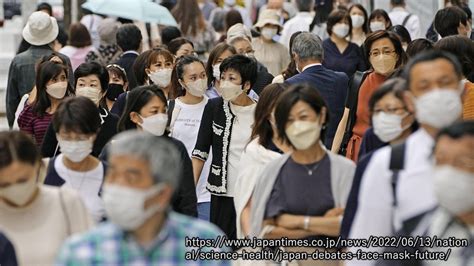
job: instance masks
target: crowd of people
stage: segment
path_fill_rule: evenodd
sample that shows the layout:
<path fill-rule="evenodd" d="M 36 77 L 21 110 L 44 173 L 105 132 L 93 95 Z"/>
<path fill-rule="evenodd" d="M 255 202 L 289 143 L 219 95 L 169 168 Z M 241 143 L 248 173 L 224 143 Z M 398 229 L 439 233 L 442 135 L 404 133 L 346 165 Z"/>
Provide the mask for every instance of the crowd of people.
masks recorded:
<path fill-rule="evenodd" d="M 270 0 L 261 6 L 255 19 L 239 1 L 225 0 L 223 5 L 209 0 L 178 0 L 174 7 L 166 2 L 179 27 L 156 25 L 87 12 L 80 22 L 71 24 L 67 34 L 58 24 L 48 4 L 43 3 L 29 17 L 22 33 L 23 42 L 9 69 L 6 103 L 10 131 L 0 132 L 0 265 L 225 265 L 246 263 L 223 258 L 209 260 L 199 254 L 239 251 L 246 248 L 238 244 L 189 244 L 189 239 L 247 238 L 324 240 L 422 236 L 466 240 L 467 245 L 447 246 L 421 242 L 411 247 L 415 251 L 449 252 L 447 262 L 421 257 L 395 261 L 354 259 L 298 260 L 299 265 L 401 265 L 414 262 L 426 265 L 474 265 L 474 50 L 471 9 L 462 1 L 445 1 L 445 6 L 438 10 L 426 35 L 422 32 L 418 15 L 407 12 L 405 0 L 391 0 L 391 10 L 368 10 L 361 4 L 333 5 L 332 1 L 298 0 Z M 387 244 L 356 246 L 268 247 L 311 254 L 315 249 L 331 253 L 394 252 Z"/>

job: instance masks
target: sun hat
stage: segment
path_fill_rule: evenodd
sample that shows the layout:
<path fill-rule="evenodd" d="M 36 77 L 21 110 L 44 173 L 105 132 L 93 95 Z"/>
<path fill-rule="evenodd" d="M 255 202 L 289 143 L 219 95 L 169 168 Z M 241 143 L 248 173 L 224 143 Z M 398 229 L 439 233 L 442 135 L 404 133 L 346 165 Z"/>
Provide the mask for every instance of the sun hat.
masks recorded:
<path fill-rule="evenodd" d="M 281 29 L 280 18 L 276 10 L 270 9 L 265 9 L 267 10 L 263 10 L 260 15 L 257 22 L 254 26 L 255 28 L 259 29 L 263 27 L 268 24 L 278 26 L 280 31 Z"/>
<path fill-rule="evenodd" d="M 37 12 L 32 13 L 28 19 L 27 23 L 23 30 L 22 35 L 25 40 L 32 45 L 39 46 L 51 43 L 57 38 L 59 30 L 57 22 L 55 18 L 50 16 L 44 12 L 40 11 L 35 11 Z"/>
<path fill-rule="evenodd" d="M 227 43 L 231 43 L 233 39 L 237 38 L 238 37 L 242 37 L 247 38 L 250 42 L 252 38 L 252 37 L 250 29 L 241 23 L 237 23 L 228 29 L 227 34 Z"/>

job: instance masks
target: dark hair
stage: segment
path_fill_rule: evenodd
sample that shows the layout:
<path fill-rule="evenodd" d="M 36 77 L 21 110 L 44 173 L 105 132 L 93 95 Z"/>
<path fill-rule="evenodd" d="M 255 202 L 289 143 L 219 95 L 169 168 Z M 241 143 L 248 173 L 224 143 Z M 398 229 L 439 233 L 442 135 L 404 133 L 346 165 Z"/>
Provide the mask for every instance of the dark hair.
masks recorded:
<path fill-rule="evenodd" d="M 275 107 L 280 95 L 288 88 L 288 85 L 281 83 L 277 83 L 268 85 L 264 88 L 259 96 L 259 101 L 258 101 L 254 115 L 254 124 L 252 128 L 251 139 L 252 140 L 258 137 L 259 139 L 259 144 L 263 146 L 268 149 L 270 144 L 271 144 L 274 133 L 271 125 L 269 121 L 270 115 Z"/>
<path fill-rule="evenodd" d="M 184 67 L 192 63 L 197 62 L 201 64 L 205 69 L 205 66 L 203 62 L 196 57 L 191 55 L 187 55 L 181 57 L 177 60 L 172 72 L 171 81 L 171 86 L 169 92 L 169 99 L 175 99 L 181 96 L 185 95 L 186 91 L 181 86 L 179 82 L 179 78 L 180 79 L 182 80 L 184 73 L 185 70 Z"/>
<path fill-rule="evenodd" d="M 174 26 L 167 26 L 161 30 L 161 40 L 163 45 L 168 45 L 170 41 L 171 41 L 182 36 L 180 29 Z"/>
<path fill-rule="evenodd" d="M 215 77 L 213 75 L 213 65 L 220 55 L 226 51 L 230 51 L 233 55 L 237 54 L 237 53 L 234 47 L 224 42 L 217 45 L 213 48 L 209 55 L 206 67 L 206 71 L 208 79 L 208 86 L 212 86 L 210 85 L 215 81 Z"/>
<path fill-rule="evenodd" d="M 58 52 L 52 52 L 51 54 L 43 56 L 37 63 L 35 66 L 35 72 L 39 71 L 38 70 L 39 65 L 47 61 L 50 61 L 52 58 L 57 57 L 61 60 L 62 63 L 60 63 L 66 67 L 70 66 L 68 65 L 67 64 Z"/>
<path fill-rule="evenodd" d="M 102 96 L 103 94 L 102 98 L 99 103 L 99 106 L 106 108 L 106 103 L 105 92 L 107 91 L 108 87 L 109 79 L 109 75 L 107 69 L 103 66 L 96 62 L 90 62 L 88 63 L 84 63 L 78 66 L 74 72 L 75 84 L 75 86 L 77 86 L 77 82 L 79 78 L 85 77 L 89 75 L 96 75 L 100 81 Z"/>
<path fill-rule="evenodd" d="M 295 1 L 296 5 L 296 8 L 301 12 L 312 12 L 311 7 L 314 2 L 314 0 L 297 0 Z"/>
<path fill-rule="evenodd" d="M 319 93 L 317 89 L 307 84 L 298 84 L 292 86 L 280 95 L 279 100 L 276 105 L 275 114 L 275 118 L 278 134 L 285 142 L 292 145 L 291 142 L 286 134 L 286 125 L 288 121 L 291 110 L 297 102 L 302 101 L 311 106 L 311 107 L 318 115 L 321 114 L 322 109 L 325 108 L 326 110 L 326 119 L 322 129 L 320 139 L 323 140 L 325 139 L 326 126 L 329 122 L 329 110 L 324 100 Z"/>
<path fill-rule="evenodd" d="M 463 121 L 460 121 L 456 122 L 448 127 L 442 128 L 438 133 L 436 137 L 436 143 L 441 137 L 446 136 L 452 139 L 459 139 L 465 136 L 474 136 L 474 120 L 467 120 Z"/>
<path fill-rule="evenodd" d="M 291 51 L 293 46 L 294 40 L 299 34 L 303 33 L 303 31 L 297 31 L 291 35 L 289 45 L 290 62 L 287 67 L 282 73 L 283 76 L 285 80 L 290 78 L 297 74 L 298 74 L 298 72 L 296 68 L 296 63 L 294 59 L 293 55 Z"/>
<path fill-rule="evenodd" d="M 454 35 L 458 35 L 458 28 L 460 24 L 467 25 L 468 23 L 468 18 L 466 13 L 459 7 L 455 6 L 450 6 L 452 7 L 447 7 L 438 11 L 435 16 L 433 24 L 435 31 L 443 37 Z"/>
<path fill-rule="evenodd" d="M 37 70 L 35 86 L 36 84 L 37 94 L 32 106 L 33 113 L 41 117 L 45 115 L 47 109 L 51 106 L 51 102 L 46 90 L 47 83 L 54 78 L 60 75 L 63 70 L 66 76 L 67 88 L 65 97 L 74 94 L 74 90 L 68 81 L 68 70 L 64 65 L 50 61 L 46 61 L 38 66 Z"/>
<path fill-rule="evenodd" d="M 376 104 L 385 96 L 391 93 L 393 93 L 395 97 L 404 102 L 403 96 L 404 92 L 405 91 L 407 86 L 406 81 L 402 78 L 392 78 L 387 80 L 372 94 L 372 95 L 369 100 L 369 109 L 372 114 L 373 112 Z"/>
<path fill-rule="evenodd" d="M 243 86 L 248 80 L 252 89 L 256 81 L 257 77 L 257 61 L 254 59 L 246 56 L 237 54 L 227 58 L 221 63 L 220 68 L 220 72 L 222 73 L 230 69 L 235 71 L 239 73 L 241 77 Z"/>
<path fill-rule="evenodd" d="M 48 12 L 49 16 L 53 16 L 53 11 L 52 7 L 49 3 L 45 2 L 42 2 L 38 4 L 37 7 L 36 11 L 46 10 Z"/>
<path fill-rule="evenodd" d="M 386 26 L 386 29 L 390 28 L 392 25 L 391 19 L 390 18 L 388 14 L 385 10 L 381 9 L 376 9 L 372 11 L 369 18 L 368 23 L 374 19 L 379 18 L 377 17 L 381 17 L 383 18 L 388 22 L 388 26 Z"/>
<path fill-rule="evenodd" d="M 125 69 L 124 69 L 120 66 L 115 64 L 111 64 L 106 67 L 108 72 L 112 74 L 109 74 L 109 78 L 113 75 L 117 76 L 120 78 L 126 83 L 128 82 L 128 80 Z"/>
<path fill-rule="evenodd" d="M 365 56 L 370 63 L 370 51 L 373 44 L 376 41 L 384 38 L 388 38 L 394 46 L 396 54 L 398 55 L 398 59 L 395 67 L 396 69 L 404 66 L 408 59 L 404 50 L 402 46 L 401 41 L 398 35 L 389 31 L 381 30 L 369 34 L 366 39 L 364 43 L 364 48 Z"/>
<path fill-rule="evenodd" d="M 69 40 L 69 44 L 74 47 L 80 48 L 90 46 L 92 43 L 91 37 L 88 30 L 87 29 L 82 23 L 78 22 L 70 25 L 69 32 L 70 39 Z"/>
<path fill-rule="evenodd" d="M 327 29 L 326 29 L 330 37 L 331 34 L 332 36 L 332 32 L 333 26 L 337 24 L 337 23 L 344 22 L 344 20 L 346 20 L 349 26 L 349 30 L 348 35 L 351 35 L 352 29 L 352 23 L 351 18 L 348 12 L 343 10 L 337 9 L 330 13 L 330 14 L 327 21 Z"/>
<path fill-rule="evenodd" d="M 412 41 L 411 38 L 410 34 L 406 28 L 404 26 L 400 25 L 396 25 L 389 28 L 388 31 L 393 32 L 398 35 L 402 43 L 403 42 L 404 42 L 408 44 Z"/>
<path fill-rule="evenodd" d="M 190 44 L 194 49 L 194 45 L 192 42 L 187 39 L 183 37 L 178 37 L 180 38 L 173 39 L 168 45 L 168 49 L 172 54 L 176 56 L 177 51 L 181 48 L 181 46 L 185 44 Z"/>
<path fill-rule="evenodd" d="M 141 32 L 139 28 L 133 24 L 125 24 L 121 26 L 120 26 L 116 34 L 116 40 L 117 44 L 122 50 L 124 52 L 132 50 L 134 51 L 138 51 L 140 47 L 142 41 L 142 37 Z"/>
<path fill-rule="evenodd" d="M 137 82 L 137 86 L 141 86 L 146 84 L 148 77 L 147 73 L 145 71 L 146 66 L 147 68 L 148 58 L 152 52 L 152 50 L 147 50 L 139 55 L 135 60 L 133 65 L 132 68 Z M 135 88 L 130 88 L 130 90 L 134 89 Z"/>
<path fill-rule="evenodd" d="M 53 127 L 56 133 L 59 133 L 62 126 L 67 131 L 71 131 L 86 134 L 90 134 L 97 133 L 101 125 L 101 121 L 99 111 L 95 104 L 89 99 L 82 96 L 70 97 L 62 101 L 54 115 L 53 114 L 52 123 Z"/>
<path fill-rule="evenodd" d="M 241 23 L 243 24 L 243 20 L 241 15 L 239 11 L 234 9 L 232 9 L 228 11 L 225 16 L 225 29 L 227 32 L 229 28 L 236 24 Z"/>
<path fill-rule="evenodd" d="M 348 9 L 349 16 L 352 9 L 356 8 L 362 11 L 364 19 L 364 23 L 362 27 L 363 32 L 366 34 L 369 32 L 368 19 L 368 14 L 365 8 L 360 4 L 354 4 Z"/>
<path fill-rule="evenodd" d="M 36 145 L 31 137 L 25 133 L 18 131 L 2 131 L 0 134 L 0 169 L 6 168 L 16 161 L 33 165 L 41 161 L 41 157 L 38 149 Z"/>
<path fill-rule="evenodd" d="M 435 50 L 431 50 L 429 51 L 425 51 L 417 55 L 410 59 L 410 60 L 404 68 L 403 75 L 407 82 L 407 84 L 410 84 L 411 78 L 410 80 L 411 72 L 412 68 L 417 64 L 422 63 L 434 61 L 440 59 L 444 59 L 451 63 L 456 74 L 460 77 L 462 76 L 462 68 L 456 57 L 455 57 L 449 53 L 443 51 Z"/>
<path fill-rule="evenodd" d="M 165 95 L 163 91 L 156 85 L 148 85 L 144 86 L 137 87 L 129 92 L 127 96 L 126 104 L 122 115 L 118 123 L 118 127 L 117 131 L 119 132 L 127 130 L 136 128 L 136 124 L 130 120 L 130 112 L 135 112 L 139 113 L 142 108 L 148 103 L 149 103 L 152 98 L 156 96 L 167 106 L 167 100 Z"/>
<path fill-rule="evenodd" d="M 413 40 L 413 41 L 409 43 L 406 52 L 408 57 L 410 58 L 423 51 L 427 51 L 433 49 L 433 42 L 427 39 L 420 38 L 420 39 Z"/>
<path fill-rule="evenodd" d="M 392 0 L 390 1 L 391 5 L 396 6 L 405 5 L 405 0 Z"/>
<path fill-rule="evenodd" d="M 444 51 L 449 52 L 455 56 L 456 56 L 458 60 L 462 67 L 464 77 L 468 77 L 474 69 L 474 44 L 471 40 L 464 36 L 458 35 L 451 36 L 445 37 L 439 40 L 434 46 L 434 48 L 440 50 Z"/>
<path fill-rule="evenodd" d="M 327 22 L 329 15 L 333 9 L 332 1 L 327 1 L 322 4 L 320 1 L 320 4 L 315 6 L 316 13 L 310 25 L 309 30 L 311 33 L 316 25 L 320 25 Z"/>
<path fill-rule="evenodd" d="M 180 22 L 180 26 L 181 32 L 185 35 L 189 35 L 196 36 L 200 31 L 204 31 L 206 27 L 206 23 L 201 11 L 196 0 L 178 0 L 176 5 L 171 12 L 175 19 Z"/>

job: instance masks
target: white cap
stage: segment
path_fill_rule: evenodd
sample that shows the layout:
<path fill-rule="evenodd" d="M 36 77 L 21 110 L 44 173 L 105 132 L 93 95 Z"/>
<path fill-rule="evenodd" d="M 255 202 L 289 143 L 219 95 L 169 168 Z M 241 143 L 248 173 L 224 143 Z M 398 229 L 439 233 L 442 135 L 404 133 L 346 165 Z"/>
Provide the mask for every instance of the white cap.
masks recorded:
<path fill-rule="evenodd" d="M 44 12 L 40 11 L 37 11 L 31 14 L 26 25 L 23 30 L 22 35 L 25 40 L 32 45 L 39 46 L 51 43 L 57 38 L 59 30 L 57 22 L 55 18 L 50 16 Z"/>

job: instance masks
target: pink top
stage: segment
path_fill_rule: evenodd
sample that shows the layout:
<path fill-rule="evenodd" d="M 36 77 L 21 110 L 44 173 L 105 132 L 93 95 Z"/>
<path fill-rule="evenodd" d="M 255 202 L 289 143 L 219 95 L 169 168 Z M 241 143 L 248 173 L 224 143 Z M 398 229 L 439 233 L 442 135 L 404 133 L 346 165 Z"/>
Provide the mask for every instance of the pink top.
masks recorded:
<path fill-rule="evenodd" d="M 79 48 L 67 45 L 67 46 L 63 47 L 59 52 L 69 57 L 70 61 L 71 61 L 72 69 L 75 70 L 80 64 L 85 63 L 85 60 L 88 53 L 94 49 L 93 46 L 89 46 L 81 48 Z"/>

